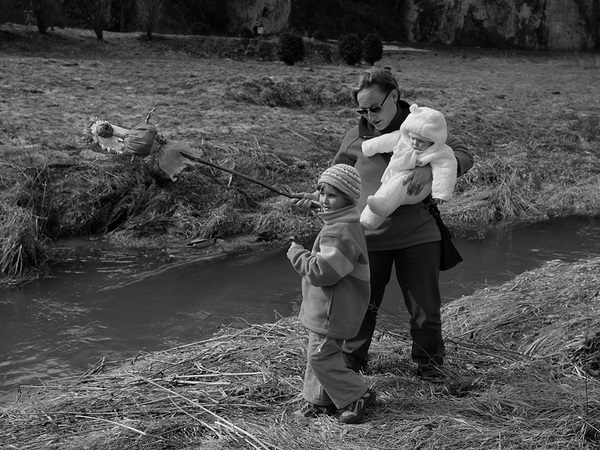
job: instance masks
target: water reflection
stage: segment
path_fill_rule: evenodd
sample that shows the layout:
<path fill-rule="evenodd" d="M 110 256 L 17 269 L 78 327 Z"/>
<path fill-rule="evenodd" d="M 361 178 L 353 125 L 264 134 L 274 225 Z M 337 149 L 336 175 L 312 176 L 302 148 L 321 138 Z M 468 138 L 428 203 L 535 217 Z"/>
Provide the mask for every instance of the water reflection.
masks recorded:
<path fill-rule="evenodd" d="M 148 253 L 116 248 L 98 241 L 63 243 L 71 249 L 70 255 L 53 269 L 53 276 L 27 285 L 20 290 L 0 291 L 0 404 L 13 400 L 18 385 L 47 383 L 54 376 L 79 375 L 104 356 L 114 360 L 132 357 L 140 350 L 162 350 L 201 339 L 213 333 L 220 324 L 268 322 L 294 314 L 300 301 L 300 280 L 287 262 L 284 251 L 273 254 L 261 253 L 233 259 L 228 258 L 209 263 L 200 259 L 184 262 L 174 260 L 167 252 Z M 526 270 L 534 268 L 551 259 L 570 261 L 600 255 L 600 219 L 571 219 L 518 228 L 507 234 L 499 234 L 485 241 L 460 241 L 456 243 L 466 261 L 440 276 L 444 303 L 486 286 L 499 284 Z M 386 293 L 379 325 L 394 328 L 408 326 L 397 283 L 393 280 Z M 211 249 L 194 249 L 200 257 Z"/>

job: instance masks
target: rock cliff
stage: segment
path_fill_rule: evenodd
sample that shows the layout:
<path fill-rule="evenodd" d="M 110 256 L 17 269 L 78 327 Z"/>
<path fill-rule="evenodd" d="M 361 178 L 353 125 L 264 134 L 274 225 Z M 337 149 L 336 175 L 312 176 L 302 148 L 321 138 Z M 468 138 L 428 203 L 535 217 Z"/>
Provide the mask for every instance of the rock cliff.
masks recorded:
<path fill-rule="evenodd" d="M 276 33 L 286 30 L 288 28 L 289 18 L 291 11 L 291 0 L 226 0 L 229 20 L 228 31 L 234 33 L 239 33 L 245 28 L 252 30 L 254 26 L 263 25 L 265 34 Z"/>
<path fill-rule="evenodd" d="M 599 21 L 599 8 L 597 0 L 499 0 L 492 2 L 485 0 L 441 0 L 439 6 L 439 40 L 444 43 L 457 45 L 508 46 L 531 49 L 570 50 L 591 50 L 598 49 Z M 414 0 L 416 5 L 424 0 Z M 413 36 L 418 39 L 424 37 L 417 35 Z"/>
<path fill-rule="evenodd" d="M 401 6 L 394 7 L 395 12 L 401 11 L 400 18 L 409 40 L 415 42 L 488 47 L 513 47 L 529 49 L 570 50 L 598 50 L 600 46 L 600 0 L 406 0 Z M 291 0 L 226 0 L 229 16 L 229 32 L 240 33 L 243 28 L 251 29 L 262 22 L 266 34 L 282 32 L 289 28 L 291 10 Z"/>

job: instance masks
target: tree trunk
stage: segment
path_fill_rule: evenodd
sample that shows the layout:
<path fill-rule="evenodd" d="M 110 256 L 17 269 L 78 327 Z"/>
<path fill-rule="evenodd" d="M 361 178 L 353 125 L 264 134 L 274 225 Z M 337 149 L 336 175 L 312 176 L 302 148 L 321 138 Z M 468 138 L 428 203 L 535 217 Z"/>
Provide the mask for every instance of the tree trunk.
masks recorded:
<path fill-rule="evenodd" d="M 31 2 L 32 7 L 34 16 L 36 20 L 39 33 L 44 35 L 47 34 L 48 24 L 48 10 L 47 5 L 45 0 L 36 0 Z"/>
<path fill-rule="evenodd" d="M 126 32 L 126 24 L 127 12 L 126 10 L 128 6 L 129 2 L 129 1 L 125 0 L 121 0 L 120 3 L 120 32 Z"/>
<path fill-rule="evenodd" d="M 105 16 L 110 4 L 110 0 L 76 0 L 75 3 L 96 35 L 98 40 L 103 41 L 103 28 Z"/>

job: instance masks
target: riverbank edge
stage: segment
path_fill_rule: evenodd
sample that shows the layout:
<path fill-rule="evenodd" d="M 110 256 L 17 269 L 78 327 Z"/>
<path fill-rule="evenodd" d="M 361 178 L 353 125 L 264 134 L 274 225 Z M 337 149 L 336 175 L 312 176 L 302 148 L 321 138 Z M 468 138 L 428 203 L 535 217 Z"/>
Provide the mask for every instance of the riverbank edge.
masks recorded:
<path fill-rule="evenodd" d="M 410 357 L 410 335 L 379 330 L 374 339 L 369 367 L 363 378 L 378 392 L 378 401 L 359 425 L 342 425 L 331 416 L 309 421 L 295 419 L 291 413 L 299 406 L 305 359 L 306 333 L 295 317 L 285 317 L 274 323 L 224 328 L 205 340 L 164 351 L 143 353 L 123 363 L 109 363 L 109 355 L 80 376 L 45 381 L 42 386 L 24 387 L 17 403 L 1 409 L 0 429 L 9 448 L 113 449 L 204 448 L 212 449 L 255 448 L 332 448 L 425 449 L 444 448 L 594 449 L 600 442 L 600 297 L 600 256 L 571 263 L 554 260 L 499 286 L 488 287 L 443 306 L 443 321 L 447 352 L 444 383 L 432 383 L 415 378 Z"/>

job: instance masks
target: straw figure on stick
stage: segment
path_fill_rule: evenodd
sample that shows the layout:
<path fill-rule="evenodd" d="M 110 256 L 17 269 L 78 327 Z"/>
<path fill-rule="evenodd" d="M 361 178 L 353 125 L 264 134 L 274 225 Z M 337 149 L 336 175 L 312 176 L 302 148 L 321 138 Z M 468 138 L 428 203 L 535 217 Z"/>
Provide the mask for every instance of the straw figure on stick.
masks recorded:
<path fill-rule="evenodd" d="M 159 133 L 154 126 L 148 123 L 154 108 L 148 114 L 144 122 L 131 129 L 127 129 L 110 123 L 105 120 L 96 119 L 84 133 L 85 139 L 91 142 L 97 143 L 105 150 L 113 150 L 120 153 L 127 152 L 139 157 L 158 156 L 158 167 L 169 176 L 172 181 L 176 181 L 178 175 L 186 165 L 200 163 L 229 173 L 266 188 L 277 194 L 291 198 L 299 198 L 299 194 L 293 194 L 247 175 L 225 167 L 203 158 L 203 151 L 197 148 L 192 147 L 186 142 L 181 142 L 165 138 L 163 134 Z M 311 207 L 318 207 L 317 202 L 311 202 Z"/>
<path fill-rule="evenodd" d="M 156 127 L 148 123 L 154 109 L 151 109 L 143 123 L 129 129 L 112 124 L 105 120 L 95 120 L 85 132 L 90 140 L 97 143 L 105 150 L 111 150 L 121 153 L 126 152 L 142 158 L 150 156 L 157 157 L 158 167 L 167 174 L 172 181 L 176 181 L 178 175 L 186 165 L 197 163 L 185 155 L 200 158 L 203 154 L 202 150 L 190 146 L 187 142 L 175 141 L 166 137 L 157 131 Z"/>

